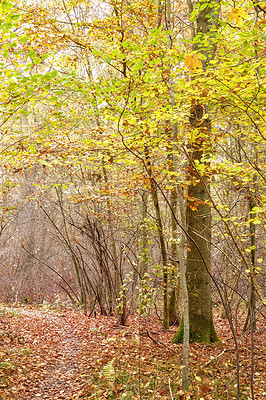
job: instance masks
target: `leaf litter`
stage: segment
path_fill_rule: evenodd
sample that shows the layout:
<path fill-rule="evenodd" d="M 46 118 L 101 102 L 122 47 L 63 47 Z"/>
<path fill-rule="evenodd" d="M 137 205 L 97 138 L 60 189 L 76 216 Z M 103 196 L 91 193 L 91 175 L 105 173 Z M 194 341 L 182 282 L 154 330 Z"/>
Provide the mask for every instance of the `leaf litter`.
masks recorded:
<path fill-rule="evenodd" d="M 226 320 L 216 318 L 216 328 L 223 343 L 214 345 L 190 344 L 190 379 L 191 385 L 189 391 L 185 394 L 181 391 L 182 357 L 182 345 L 171 342 L 177 328 L 172 328 L 168 331 L 163 331 L 157 318 L 132 316 L 128 318 L 127 327 L 119 327 L 116 317 L 99 316 L 90 318 L 75 310 L 54 310 L 31 306 L 15 307 L 11 316 L 4 313 L 0 318 L 0 399 L 29 400 L 38 399 L 122 399 L 126 400 L 143 399 L 187 399 L 204 400 L 237 398 L 236 383 L 236 358 L 233 338 Z M 266 398 L 265 383 L 265 327 L 262 320 L 254 334 L 254 389 L 255 399 L 260 400 Z M 250 335 L 247 333 L 239 337 L 240 379 L 243 399 L 250 399 L 251 354 Z"/>

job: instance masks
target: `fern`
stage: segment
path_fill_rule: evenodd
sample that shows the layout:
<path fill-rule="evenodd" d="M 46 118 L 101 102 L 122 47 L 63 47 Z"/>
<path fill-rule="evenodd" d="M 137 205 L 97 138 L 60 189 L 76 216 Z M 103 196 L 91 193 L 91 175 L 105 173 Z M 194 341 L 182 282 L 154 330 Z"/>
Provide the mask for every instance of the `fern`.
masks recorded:
<path fill-rule="evenodd" d="M 115 377 L 116 373 L 115 372 L 115 368 L 114 364 L 115 360 L 113 358 L 113 360 L 109 362 L 105 365 L 103 367 L 103 375 L 105 378 L 110 384 L 110 386 L 113 386 L 115 381 Z"/>

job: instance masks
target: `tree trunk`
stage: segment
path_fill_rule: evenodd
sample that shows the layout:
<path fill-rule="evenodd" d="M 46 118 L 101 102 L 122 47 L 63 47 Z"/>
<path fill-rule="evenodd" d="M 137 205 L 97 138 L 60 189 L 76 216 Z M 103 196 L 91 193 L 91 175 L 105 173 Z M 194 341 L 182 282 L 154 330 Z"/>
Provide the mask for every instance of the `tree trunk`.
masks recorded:
<path fill-rule="evenodd" d="M 209 198 L 208 191 L 209 185 L 207 176 L 199 176 L 198 172 L 195 167 L 195 161 L 201 162 L 203 154 L 202 143 L 192 145 L 191 160 L 189 167 L 189 178 L 190 184 L 188 190 L 187 219 L 188 244 L 187 259 L 186 276 L 189 298 L 189 312 L 190 340 L 193 342 L 200 342 L 209 343 L 219 341 L 215 332 L 212 315 L 211 290 L 211 281 L 210 277 L 211 265 L 211 208 L 208 202 Z M 175 343 L 183 341 L 183 320 L 179 329 L 174 339 Z"/>
<path fill-rule="evenodd" d="M 153 177 L 153 171 L 152 166 L 149 155 L 148 146 L 145 149 L 145 156 L 148 174 L 149 174 L 151 191 L 151 195 L 155 211 L 156 221 L 159 239 L 163 270 L 163 320 L 162 325 L 163 329 L 169 329 L 169 314 L 168 291 L 168 260 L 164 235 L 163 229 L 163 225 L 160 208 L 157 189 L 156 183 Z"/>
<path fill-rule="evenodd" d="M 141 255 L 141 261 L 139 275 L 141 280 L 143 279 L 145 275 L 148 271 L 148 240 L 147 221 L 146 221 L 148 214 L 147 215 L 148 201 L 148 192 L 145 188 L 142 193 L 141 212 L 141 230 L 142 236 L 141 241 L 142 239 L 141 248 L 142 246 Z"/>
<path fill-rule="evenodd" d="M 190 337 L 192 341 L 210 343 L 218 340 L 214 329 L 212 315 L 210 270 L 211 270 L 211 208 L 207 202 L 209 199 L 206 187 L 208 187 L 207 178 L 203 176 L 202 181 L 189 186 L 188 195 L 187 221 L 189 238 L 188 241 L 187 266 L 186 276 L 189 295 L 189 309 L 190 331 Z M 194 152 L 195 160 L 199 160 L 201 151 Z M 200 249 L 200 255 L 198 249 Z"/>
<path fill-rule="evenodd" d="M 179 304 L 178 304 L 180 293 L 180 280 L 178 277 L 178 263 L 177 239 L 178 237 L 176 216 L 177 214 L 177 205 L 178 199 L 177 192 L 177 188 L 173 187 L 170 194 L 171 222 L 171 232 L 172 240 L 170 248 L 170 259 L 171 265 L 169 277 L 169 299 L 168 303 L 169 313 L 169 325 L 179 325 L 180 321 L 179 310 Z M 169 133 L 172 132 L 171 144 L 169 147 L 168 161 L 170 170 L 176 173 L 178 170 L 176 159 L 176 153 L 177 149 L 176 147 L 178 126 L 176 122 L 169 128 Z M 166 0 L 166 17 L 165 24 L 168 31 L 167 38 L 167 53 L 172 47 L 171 26 L 173 26 L 173 21 L 171 18 L 171 0 Z M 174 83 L 172 74 L 170 72 L 169 77 L 169 91 L 172 109 L 174 109 L 176 104 L 175 98 Z M 169 60 L 169 69 L 172 73 L 172 66 Z"/>
<path fill-rule="evenodd" d="M 187 222 L 188 244 L 186 275 L 189 299 L 189 317 L 190 341 L 197 342 L 211 343 L 219 340 L 214 328 L 212 314 L 211 291 L 211 279 L 210 275 L 211 267 L 211 208 L 209 202 L 209 178 L 206 172 L 208 164 L 203 161 L 203 156 L 209 153 L 211 141 L 211 128 L 209 118 L 204 117 L 205 111 L 205 107 L 199 103 L 192 106 L 190 116 L 190 127 L 193 132 L 194 139 L 190 145 L 188 175 L 188 183 Z M 215 51 L 215 34 L 217 29 L 220 6 L 220 0 L 215 0 L 209 4 L 206 0 L 201 0 L 199 7 L 199 12 L 197 18 L 197 27 L 196 32 L 197 40 L 193 46 L 193 50 L 197 51 L 202 57 L 202 68 L 206 69 L 210 60 L 214 57 Z M 183 319 L 180 327 L 174 338 L 175 343 L 183 341 Z M 198 163 L 204 166 L 204 172 L 200 174 L 197 168 Z M 190 13 L 192 10 L 192 3 L 188 2 Z"/>
<path fill-rule="evenodd" d="M 160 246 L 162 259 L 163 271 L 163 320 L 162 325 L 163 329 L 169 329 L 169 316 L 168 295 L 168 272 L 167 255 L 165 241 L 163 231 L 163 227 L 159 204 L 158 195 L 155 183 L 151 177 L 151 194 L 153 201 L 155 210 Z"/>
<path fill-rule="evenodd" d="M 180 289 L 177 274 L 178 265 L 177 260 L 178 256 L 177 251 L 177 226 L 176 221 L 174 217 L 177 211 L 177 195 L 176 188 L 172 188 L 170 196 L 171 212 L 171 231 L 172 241 L 170 249 L 171 267 L 169 278 L 169 298 L 168 302 L 169 314 L 169 325 L 179 325 L 180 321 L 178 309 L 178 302 Z"/>
<path fill-rule="evenodd" d="M 251 252 L 250 254 L 251 258 L 250 273 L 249 271 L 250 279 L 250 290 L 249 305 L 248 314 L 243 329 L 243 333 L 252 325 L 253 330 L 256 330 L 256 296 L 255 281 L 256 247 L 256 226 L 253 221 L 254 215 L 252 212 L 253 209 L 256 205 L 253 198 L 252 193 L 250 193 L 249 204 L 250 218 L 251 220 L 249 224 Z"/>

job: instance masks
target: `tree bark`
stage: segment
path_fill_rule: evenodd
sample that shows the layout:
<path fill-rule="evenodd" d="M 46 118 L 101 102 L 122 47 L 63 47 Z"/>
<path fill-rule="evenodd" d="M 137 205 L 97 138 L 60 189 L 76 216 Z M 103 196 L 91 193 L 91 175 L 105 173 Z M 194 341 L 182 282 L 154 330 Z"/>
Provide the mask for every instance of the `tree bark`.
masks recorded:
<path fill-rule="evenodd" d="M 170 196 L 171 212 L 171 231 L 172 241 L 170 249 L 171 266 L 171 270 L 169 276 L 169 298 L 168 302 L 169 312 L 169 325 L 179 325 L 180 321 L 178 310 L 178 302 L 180 289 L 178 280 L 177 275 L 178 265 L 177 261 L 178 256 L 177 251 L 177 225 L 173 213 L 176 215 L 177 209 L 177 193 L 176 188 L 172 188 Z"/>
<path fill-rule="evenodd" d="M 211 291 L 211 280 L 210 276 L 211 266 L 211 208 L 209 204 L 209 188 L 208 175 L 200 175 L 195 167 L 195 161 L 201 162 L 204 153 L 202 140 L 198 140 L 192 147 L 190 156 L 189 177 L 190 184 L 188 188 L 187 219 L 188 246 L 187 257 L 186 278 L 189 297 L 189 311 L 190 341 L 197 342 L 211 343 L 219 340 L 215 332 L 212 314 Z M 183 320 L 179 329 L 174 339 L 175 343 L 183 341 Z M 209 131 L 208 120 L 204 120 L 200 128 L 204 131 Z M 193 124 L 192 120 L 191 116 L 191 124 Z"/>
<path fill-rule="evenodd" d="M 186 275 L 189 299 L 189 317 L 190 339 L 193 342 L 198 342 L 211 343 L 219 340 L 214 328 L 212 313 L 211 292 L 211 279 L 210 275 L 211 267 L 211 209 L 209 195 L 209 175 L 206 173 L 208 165 L 203 159 L 204 154 L 209 156 L 211 141 L 211 127 L 209 119 L 204 115 L 206 110 L 204 106 L 198 102 L 192 106 L 189 121 L 194 138 L 190 145 L 189 155 L 188 182 L 187 223 L 188 243 Z M 206 69 L 210 60 L 214 58 L 216 45 L 215 38 L 217 29 L 220 6 L 220 0 L 215 0 L 209 3 L 205 0 L 201 0 L 199 7 L 199 11 L 196 22 L 196 34 L 197 40 L 194 41 L 193 48 L 197 53 L 201 55 L 202 67 Z M 182 319 L 180 327 L 174 338 L 175 343 L 183 341 L 184 328 Z M 203 165 L 204 173 L 199 173 L 197 166 L 199 164 Z"/>
<path fill-rule="evenodd" d="M 168 270 L 167 255 L 165 241 L 163 231 L 163 227 L 160 209 L 157 190 L 156 189 L 156 185 L 151 177 L 151 194 L 154 205 L 156 218 L 161 252 L 163 269 L 163 320 L 162 325 L 163 329 L 169 329 L 169 317 L 168 296 Z"/>
<path fill-rule="evenodd" d="M 168 290 L 168 270 L 167 253 L 166 246 L 163 229 L 163 225 L 160 208 L 157 189 L 156 184 L 153 178 L 153 173 L 149 155 L 148 148 L 145 148 L 145 156 L 146 160 L 147 168 L 149 174 L 151 190 L 151 195 L 155 211 L 156 221 L 157 228 L 158 232 L 160 247 L 162 260 L 163 272 L 163 320 L 162 325 L 163 329 L 169 329 L 169 313 Z"/>
<path fill-rule="evenodd" d="M 256 205 L 255 201 L 254 201 L 252 193 L 250 192 L 249 204 L 250 218 L 251 220 L 249 224 L 249 230 L 251 250 L 250 257 L 251 257 L 250 262 L 251 262 L 249 276 L 250 274 L 250 290 L 249 305 L 248 314 L 244 325 L 243 332 L 244 333 L 252 323 L 253 332 L 256 330 L 256 297 L 255 278 L 256 256 L 256 226 L 253 221 L 254 215 L 252 212 L 253 209 Z"/>

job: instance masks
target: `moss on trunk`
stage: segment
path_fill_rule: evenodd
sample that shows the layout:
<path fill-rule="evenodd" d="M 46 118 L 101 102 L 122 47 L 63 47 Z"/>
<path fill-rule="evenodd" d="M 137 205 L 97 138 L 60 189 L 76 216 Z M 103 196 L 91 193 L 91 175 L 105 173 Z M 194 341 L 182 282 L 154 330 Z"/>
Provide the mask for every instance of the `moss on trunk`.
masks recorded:
<path fill-rule="evenodd" d="M 212 321 L 206 321 L 201 316 L 197 318 L 193 319 L 193 321 L 190 320 L 190 342 L 195 342 L 209 344 L 211 343 L 220 342 L 219 338 L 215 331 L 214 326 Z M 183 334 L 184 330 L 183 323 L 183 318 L 182 318 L 180 326 L 178 330 L 173 339 L 173 343 L 183 343 Z"/>

